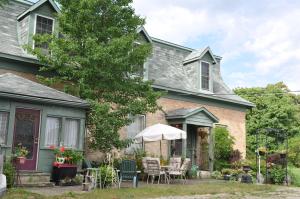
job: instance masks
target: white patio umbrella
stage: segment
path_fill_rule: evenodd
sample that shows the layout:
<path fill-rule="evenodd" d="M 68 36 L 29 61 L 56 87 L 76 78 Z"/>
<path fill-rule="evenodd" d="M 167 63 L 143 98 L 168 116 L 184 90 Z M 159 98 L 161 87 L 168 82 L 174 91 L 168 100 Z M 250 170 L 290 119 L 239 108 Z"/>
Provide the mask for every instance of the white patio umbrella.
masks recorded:
<path fill-rule="evenodd" d="M 170 140 L 182 139 L 186 139 L 187 135 L 188 134 L 184 131 L 174 127 L 168 125 L 162 124 L 156 124 L 146 128 L 134 137 L 134 139 L 138 142 L 149 142 L 153 141 Z M 160 144 L 160 154 L 161 152 L 161 142 Z"/>

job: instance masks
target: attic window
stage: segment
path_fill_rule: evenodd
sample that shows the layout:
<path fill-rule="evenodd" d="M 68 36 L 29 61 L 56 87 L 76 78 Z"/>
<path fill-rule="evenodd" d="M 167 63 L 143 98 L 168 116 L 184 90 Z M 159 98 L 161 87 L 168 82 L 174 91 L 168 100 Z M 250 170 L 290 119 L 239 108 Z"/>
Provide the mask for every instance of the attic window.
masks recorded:
<path fill-rule="evenodd" d="M 35 34 L 51 34 L 53 33 L 54 23 L 54 19 L 48 18 L 49 17 L 44 17 L 37 15 L 36 18 L 36 25 Z M 43 43 L 39 44 L 35 44 L 35 48 L 36 47 L 44 49 L 48 49 L 48 44 L 46 43 Z"/>
<path fill-rule="evenodd" d="M 209 90 L 209 74 L 210 76 L 209 71 L 209 63 L 203 62 L 201 62 L 201 88 L 204 90 Z"/>

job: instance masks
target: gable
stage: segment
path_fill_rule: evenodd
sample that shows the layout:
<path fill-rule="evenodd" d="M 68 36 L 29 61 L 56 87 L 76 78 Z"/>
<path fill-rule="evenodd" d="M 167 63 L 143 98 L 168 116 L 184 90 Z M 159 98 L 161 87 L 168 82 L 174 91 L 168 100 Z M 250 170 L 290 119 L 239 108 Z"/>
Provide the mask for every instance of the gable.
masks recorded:
<path fill-rule="evenodd" d="M 201 58 L 200 60 L 206 61 L 207 62 L 214 63 L 215 60 L 214 59 L 211 54 L 210 52 L 209 54 L 208 50 Z"/>
<path fill-rule="evenodd" d="M 37 11 L 39 11 L 49 13 L 50 10 L 48 9 L 52 9 L 52 12 L 60 12 L 59 8 L 53 0 L 40 0 L 37 2 L 28 9 L 19 15 L 17 19 L 20 20 L 32 12 Z"/>
<path fill-rule="evenodd" d="M 137 28 L 137 32 L 140 34 L 138 40 L 139 41 L 143 43 L 147 42 L 152 43 L 152 39 L 151 38 L 143 26 L 141 26 Z"/>

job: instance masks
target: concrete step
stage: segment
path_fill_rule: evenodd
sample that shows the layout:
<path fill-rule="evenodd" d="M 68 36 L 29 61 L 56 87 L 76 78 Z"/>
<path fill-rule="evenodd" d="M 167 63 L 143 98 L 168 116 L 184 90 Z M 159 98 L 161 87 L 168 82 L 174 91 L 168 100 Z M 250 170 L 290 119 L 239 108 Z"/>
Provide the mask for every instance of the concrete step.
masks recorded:
<path fill-rule="evenodd" d="M 50 182 L 50 178 L 51 174 L 50 173 L 34 172 L 26 172 L 22 171 L 21 173 L 20 171 L 20 176 L 21 184 L 22 186 L 31 187 L 40 187 L 49 186 L 53 186 L 53 184 L 54 183 Z"/>

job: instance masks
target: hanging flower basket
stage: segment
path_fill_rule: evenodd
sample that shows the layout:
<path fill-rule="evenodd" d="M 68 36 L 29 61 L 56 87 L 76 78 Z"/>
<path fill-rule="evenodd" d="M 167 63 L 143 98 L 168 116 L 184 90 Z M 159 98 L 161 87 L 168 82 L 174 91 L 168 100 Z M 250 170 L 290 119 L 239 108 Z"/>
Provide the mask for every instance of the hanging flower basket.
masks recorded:
<path fill-rule="evenodd" d="M 266 149 L 265 147 L 261 147 L 259 148 L 258 149 L 258 153 L 260 156 L 264 156 L 265 155 L 267 150 Z"/>

